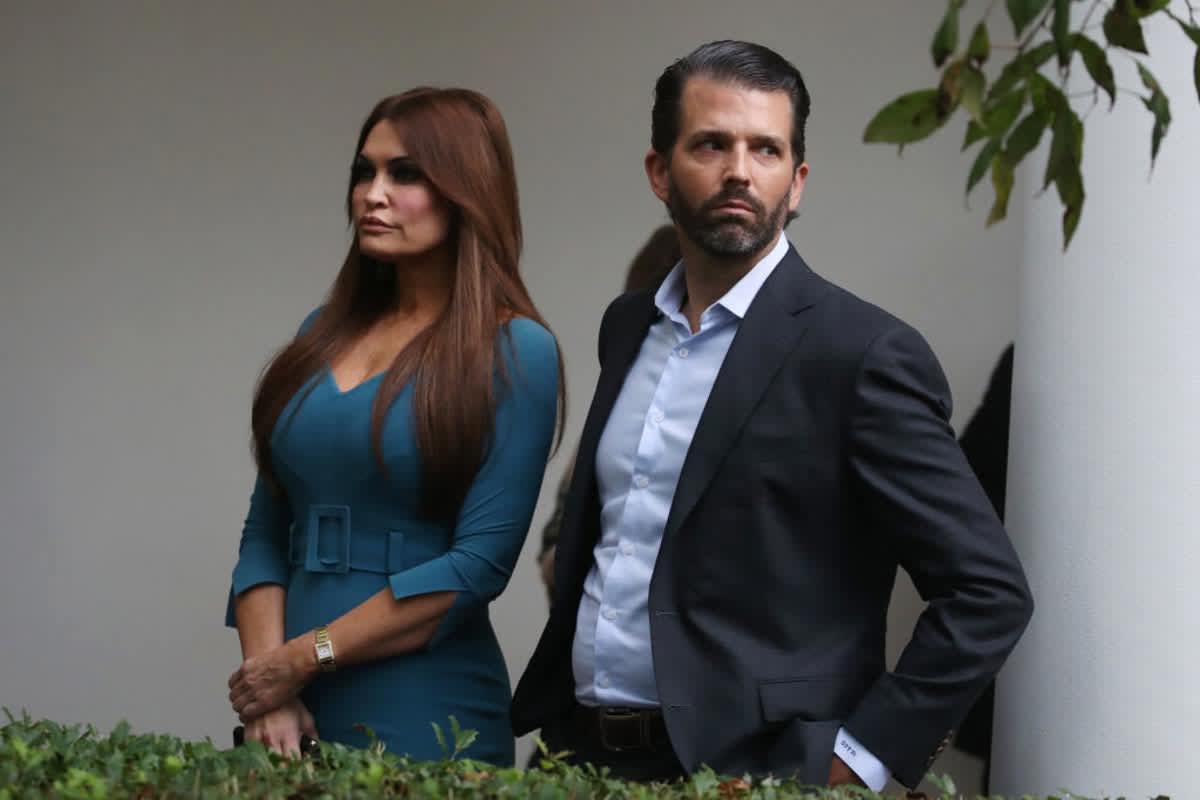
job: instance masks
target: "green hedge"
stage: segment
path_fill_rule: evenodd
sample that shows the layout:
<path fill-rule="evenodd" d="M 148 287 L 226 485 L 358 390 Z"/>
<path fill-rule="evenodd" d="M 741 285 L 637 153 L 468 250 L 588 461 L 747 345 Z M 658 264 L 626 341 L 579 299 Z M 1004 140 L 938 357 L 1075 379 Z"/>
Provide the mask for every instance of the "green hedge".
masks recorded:
<path fill-rule="evenodd" d="M 473 732 L 453 729 L 446 738 L 439 728 L 435 732 L 448 757 L 438 762 L 416 762 L 385 753 L 381 746 L 361 750 L 324 742 L 318 755 L 288 762 L 268 752 L 256 742 L 222 751 L 209 741 L 193 742 L 166 735 L 133 735 L 125 722 L 103 737 L 91 726 L 66 726 L 5 713 L 8 721 L 0 730 L 0 800 L 31 797 L 70 798 L 217 798 L 240 797 L 310 798 L 383 797 L 432 798 L 534 798 L 538 800 L 561 800 L 589 798 L 686 798 L 722 800 L 733 798 L 879 798 L 876 794 L 860 790 L 807 789 L 789 781 L 724 779 L 709 771 L 698 773 L 685 783 L 647 785 L 631 784 L 609 778 L 592 768 L 571 767 L 549 754 L 538 769 L 500 768 L 456 756 L 473 739 Z M 948 798 L 954 787 L 942 784 Z"/>

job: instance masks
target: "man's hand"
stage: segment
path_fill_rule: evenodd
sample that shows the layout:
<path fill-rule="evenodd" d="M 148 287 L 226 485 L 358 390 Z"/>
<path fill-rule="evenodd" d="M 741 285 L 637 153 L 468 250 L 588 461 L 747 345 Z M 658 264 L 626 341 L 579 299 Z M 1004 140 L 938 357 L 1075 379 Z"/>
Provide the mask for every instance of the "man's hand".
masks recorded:
<path fill-rule="evenodd" d="M 279 708 L 266 713 L 245 723 L 245 735 L 247 740 L 258 741 L 269 749 L 289 758 L 297 757 L 300 753 L 300 739 L 303 734 L 317 740 L 317 731 L 313 717 L 298 698 L 294 698 Z"/>
<path fill-rule="evenodd" d="M 834 755 L 832 759 L 827 784 L 832 787 L 842 785 L 854 785 L 865 787 L 865 785 L 855 772 L 838 756 Z"/>
<path fill-rule="evenodd" d="M 260 655 L 246 659 L 229 680 L 229 696 L 233 709 L 245 723 L 280 707 L 292 700 L 316 673 L 317 669 L 310 636 L 302 636 Z"/>

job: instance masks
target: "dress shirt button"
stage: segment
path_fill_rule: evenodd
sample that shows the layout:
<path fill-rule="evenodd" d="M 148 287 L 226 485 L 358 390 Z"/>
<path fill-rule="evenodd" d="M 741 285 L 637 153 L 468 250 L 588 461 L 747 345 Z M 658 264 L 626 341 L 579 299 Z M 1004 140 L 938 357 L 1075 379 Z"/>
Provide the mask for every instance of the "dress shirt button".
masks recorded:
<path fill-rule="evenodd" d="M 609 678 L 606 676 L 602 676 L 597 681 L 598 685 L 602 688 L 607 688 L 610 684 Z"/>
<path fill-rule="evenodd" d="M 634 548 L 632 544 L 628 543 L 624 543 L 621 547 L 621 553 L 626 556 L 630 556 L 634 553 Z"/>
<path fill-rule="evenodd" d="M 615 619 L 617 615 L 616 611 L 610 608 L 605 608 L 602 612 L 603 617 L 607 620 L 611 621 Z"/>
<path fill-rule="evenodd" d="M 664 413 L 660 410 L 656 410 L 652 412 L 651 417 L 652 421 L 656 424 L 661 423 L 665 417 Z"/>
<path fill-rule="evenodd" d="M 680 358 L 686 359 L 689 354 L 689 349 L 685 347 L 680 347 L 677 352 Z"/>
<path fill-rule="evenodd" d="M 634 484 L 636 488 L 642 489 L 646 488 L 649 484 L 649 479 L 643 475 L 639 475 L 634 478 Z"/>

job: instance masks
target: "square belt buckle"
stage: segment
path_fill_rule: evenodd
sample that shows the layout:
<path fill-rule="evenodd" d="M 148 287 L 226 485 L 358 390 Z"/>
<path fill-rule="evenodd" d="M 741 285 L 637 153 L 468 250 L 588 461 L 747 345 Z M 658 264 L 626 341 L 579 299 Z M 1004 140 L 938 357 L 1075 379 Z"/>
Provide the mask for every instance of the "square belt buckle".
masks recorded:
<path fill-rule="evenodd" d="M 351 529 L 350 507 L 342 505 L 311 505 L 309 511 L 306 528 L 306 538 L 305 567 L 307 571 L 317 573 L 345 573 L 349 571 Z"/>
<path fill-rule="evenodd" d="M 599 716 L 600 724 L 600 737 L 602 746 L 613 752 L 623 752 L 635 749 L 641 746 L 648 746 L 649 739 L 645 715 L 638 709 L 619 707 L 605 709 Z M 626 743 L 616 744 L 610 742 L 609 735 L 608 720 L 623 726 L 636 726 L 639 741 L 632 746 Z"/>

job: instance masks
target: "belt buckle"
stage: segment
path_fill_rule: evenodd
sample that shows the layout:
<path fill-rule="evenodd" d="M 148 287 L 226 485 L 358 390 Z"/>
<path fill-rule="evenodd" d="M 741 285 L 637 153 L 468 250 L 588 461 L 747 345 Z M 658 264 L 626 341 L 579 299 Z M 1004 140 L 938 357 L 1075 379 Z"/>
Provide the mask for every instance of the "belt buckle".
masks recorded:
<path fill-rule="evenodd" d="M 603 747 L 613 752 L 626 752 L 648 744 L 647 728 L 645 716 L 637 709 L 626 707 L 608 707 L 600 711 L 599 716 L 600 739 Z M 612 744 L 609 740 L 606 721 L 625 722 L 632 719 L 639 719 L 638 730 L 640 741 L 638 745 L 630 746 Z"/>
<path fill-rule="evenodd" d="M 349 572 L 351 528 L 350 507 L 342 505 L 310 505 L 306 527 L 305 570 L 315 573 L 345 573 Z"/>

